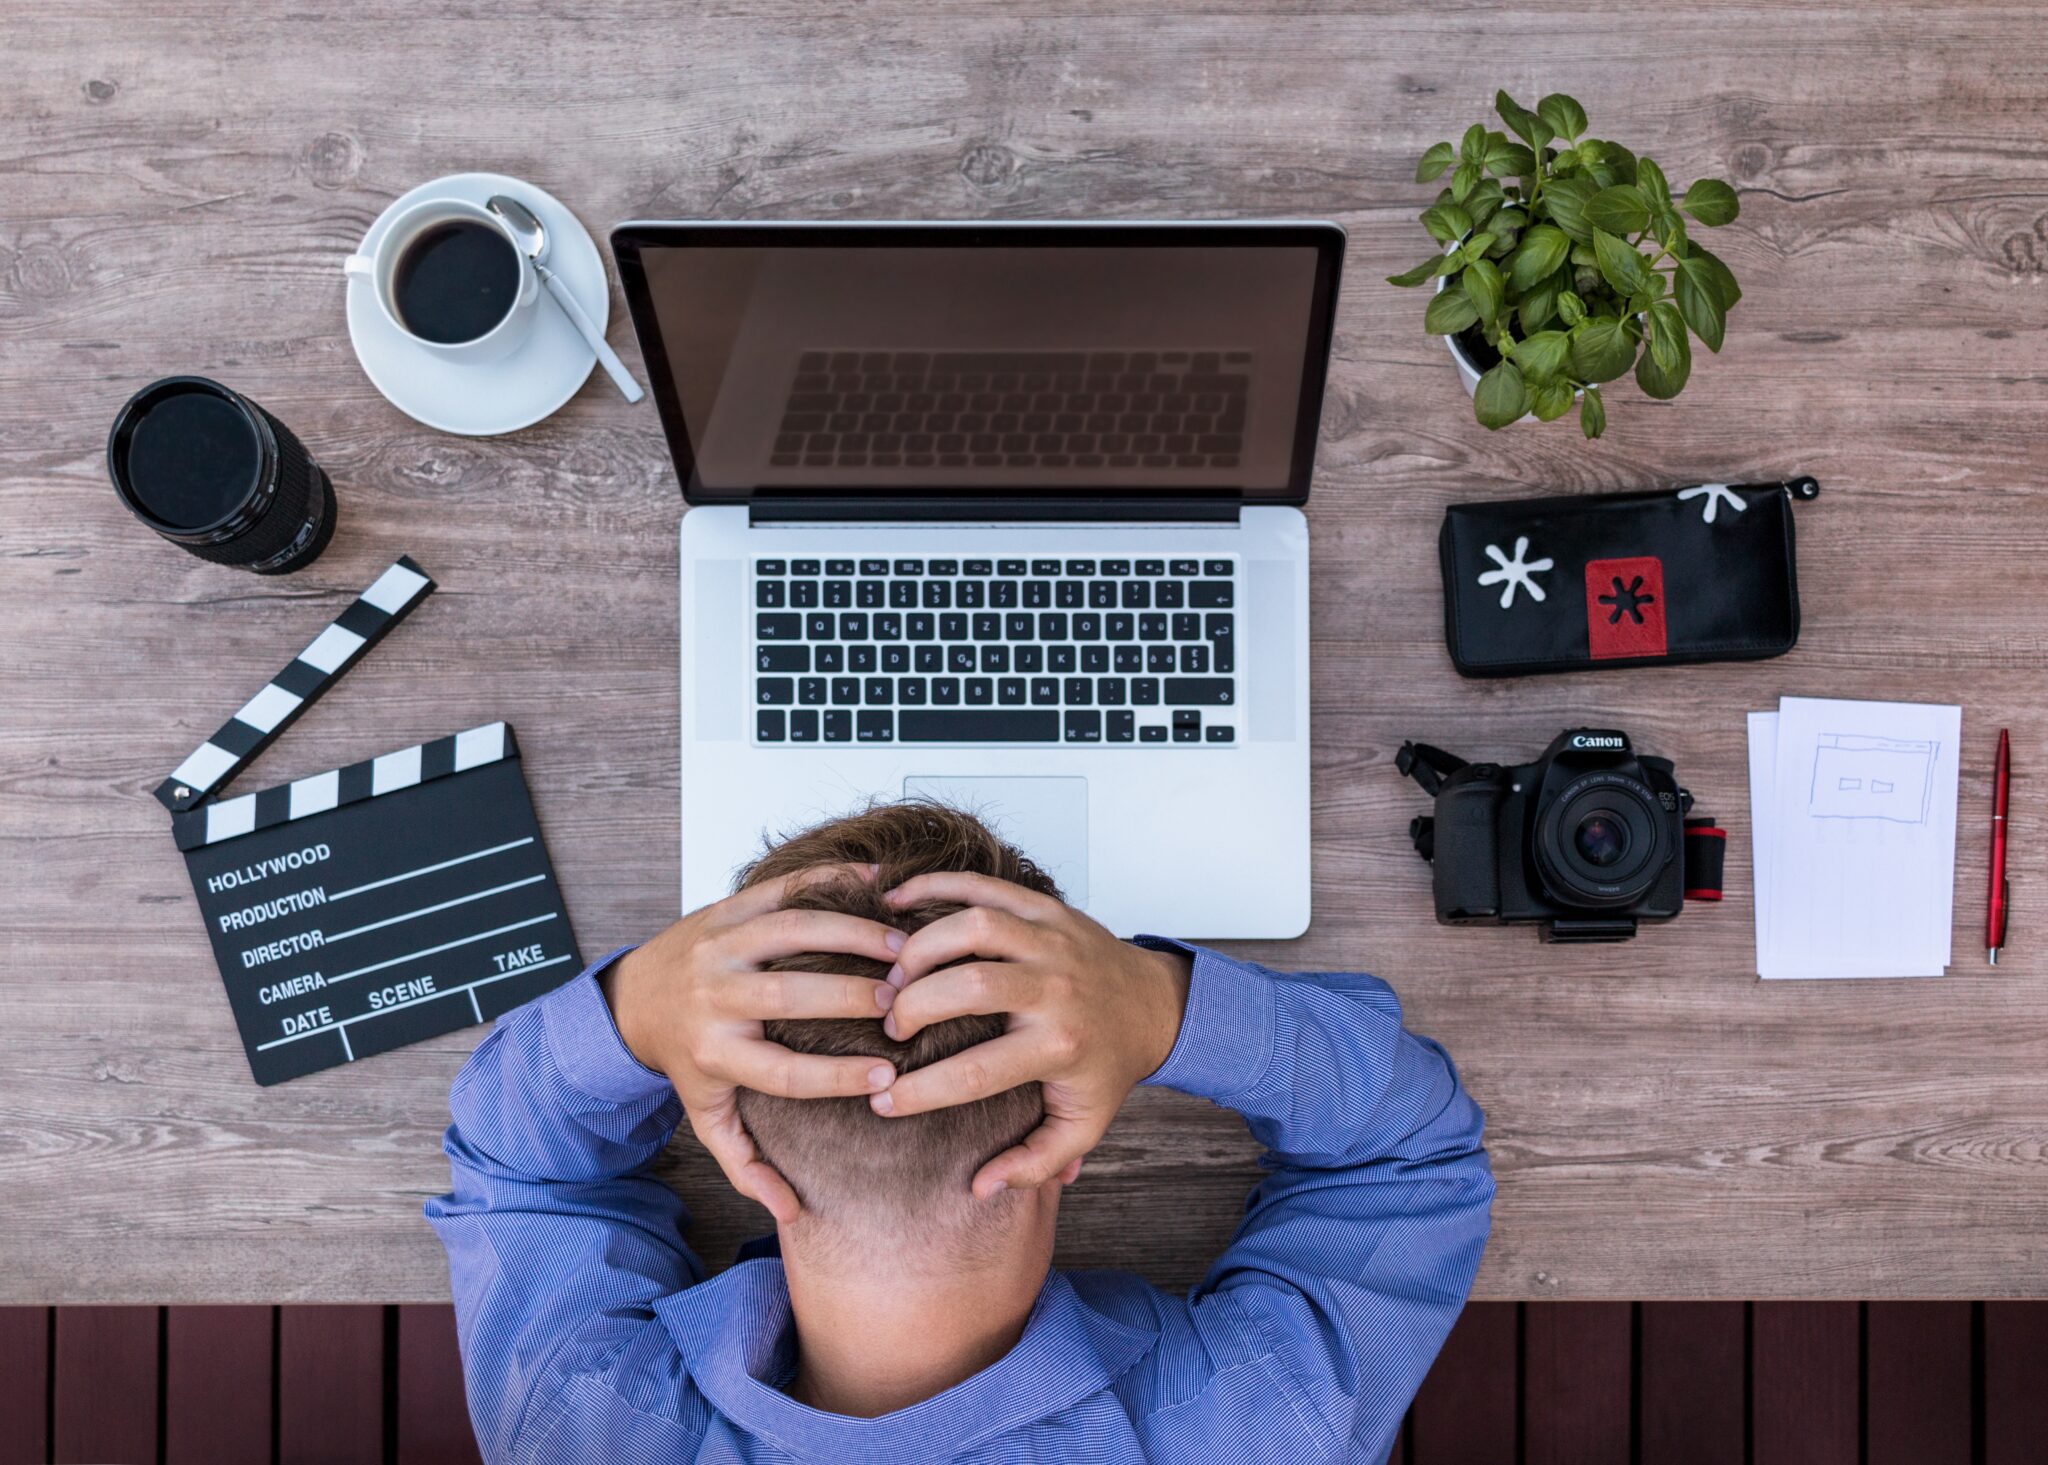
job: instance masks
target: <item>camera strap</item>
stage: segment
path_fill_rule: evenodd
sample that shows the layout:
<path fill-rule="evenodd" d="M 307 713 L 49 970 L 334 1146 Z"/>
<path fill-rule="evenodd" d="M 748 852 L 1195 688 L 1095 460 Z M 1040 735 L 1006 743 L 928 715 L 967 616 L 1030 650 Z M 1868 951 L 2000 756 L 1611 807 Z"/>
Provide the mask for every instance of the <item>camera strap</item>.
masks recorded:
<path fill-rule="evenodd" d="M 1723 872 L 1727 835 L 1708 816 L 1685 819 L 1684 830 L 1685 899 L 1718 902 L 1723 898 Z"/>
<path fill-rule="evenodd" d="M 1395 766 L 1402 775 L 1411 778 L 1434 799 L 1448 777 L 1468 765 L 1468 761 L 1433 746 L 1408 741 L 1396 753 Z"/>
<path fill-rule="evenodd" d="M 1405 741 L 1396 754 L 1395 765 L 1400 774 L 1413 779 L 1434 800 L 1450 775 L 1467 766 L 1467 761 L 1434 746 Z M 1434 863 L 1434 817 L 1417 815 L 1410 823 L 1411 842 L 1422 859 Z"/>

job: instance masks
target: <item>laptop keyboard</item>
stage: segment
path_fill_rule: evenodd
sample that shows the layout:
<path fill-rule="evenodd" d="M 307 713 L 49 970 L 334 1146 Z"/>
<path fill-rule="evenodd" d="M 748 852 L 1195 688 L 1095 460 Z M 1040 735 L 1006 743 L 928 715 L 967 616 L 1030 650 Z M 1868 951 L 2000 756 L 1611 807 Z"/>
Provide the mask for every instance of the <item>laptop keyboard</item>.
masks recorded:
<path fill-rule="evenodd" d="M 1237 468 L 1243 447 L 1251 353 L 1244 351 L 944 352 L 817 350 L 802 354 L 769 463 L 781 467 Z"/>
<path fill-rule="evenodd" d="M 767 744 L 831 743 L 1230 745 L 1237 741 L 1236 558 L 757 558 L 753 563 L 755 741 Z"/>

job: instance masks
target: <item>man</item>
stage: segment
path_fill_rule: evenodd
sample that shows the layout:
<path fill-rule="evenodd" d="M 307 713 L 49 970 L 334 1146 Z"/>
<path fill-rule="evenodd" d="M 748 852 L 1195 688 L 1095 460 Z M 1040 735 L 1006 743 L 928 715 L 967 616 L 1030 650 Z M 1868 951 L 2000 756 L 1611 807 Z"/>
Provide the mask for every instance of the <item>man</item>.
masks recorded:
<path fill-rule="evenodd" d="M 426 1209 L 448 1249 L 472 1414 L 486 1458 L 497 1460 L 1282 1461 L 1379 1460 L 1468 1292 L 1484 1244 L 1492 1189 L 1477 1111 L 1439 1047 L 1402 1030 L 1392 991 L 1365 975 L 1284 975 L 1168 940 L 1121 941 L 1061 902 L 1050 879 L 969 816 L 930 804 L 879 807 L 787 840 L 743 875 L 738 892 L 500 1021 L 455 1082 L 447 1144 L 454 1189 Z M 1192 1294 L 1170 1297 L 1129 1274 L 1050 1271 L 1059 1200 L 1133 1085 L 1164 1084 L 1239 1110 L 1269 1153 L 1235 1238 Z M 684 1116 L 734 1184 L 773 1213 L 778 1247 L 711 1278 L 683 1241 L 686 1209 L 648 1169 Z"/>

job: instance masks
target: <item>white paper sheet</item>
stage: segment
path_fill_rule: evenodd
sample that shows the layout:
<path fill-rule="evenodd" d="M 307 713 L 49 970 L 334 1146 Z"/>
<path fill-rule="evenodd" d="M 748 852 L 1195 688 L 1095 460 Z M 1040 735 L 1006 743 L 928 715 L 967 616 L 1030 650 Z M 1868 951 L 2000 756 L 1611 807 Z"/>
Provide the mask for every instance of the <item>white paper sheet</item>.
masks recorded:
<path fill-rule="evenodd" d="M 1750 723 L 1753 832 L 1757 878 L 1758 970 L 1763 978 L 1941 976 L 1951 957 L 1960 709 L 1954 706 L 1784 698 L 1777 714 L 1753 714 Z"/>
<path fill-rule="evenodd" d="M 1766 969 L 1771 898 L 1774 887 L 1774 862 L 1777 821 L 1774 814 L 1776 787 L 1777 711 L 1761 711 L 1748 714 L 1748 755 L 1754 891 L 1754 918 L 1758 973 L 1761 978 L 1777 975 Z"/>

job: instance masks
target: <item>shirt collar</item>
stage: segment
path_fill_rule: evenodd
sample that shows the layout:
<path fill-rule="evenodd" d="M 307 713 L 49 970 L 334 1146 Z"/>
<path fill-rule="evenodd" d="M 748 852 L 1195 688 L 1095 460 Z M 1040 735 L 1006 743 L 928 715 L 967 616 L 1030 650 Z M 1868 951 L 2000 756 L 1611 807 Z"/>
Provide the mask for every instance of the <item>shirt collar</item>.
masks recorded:
<path fill-rule="evenodd" d="M 927 1400 L 872 1420 L 825 1413 L 793 1400 L 775 1385 L 793 1371 L 795 1334 L 783 1266 L 779 1259 L 758 1259 L 737 1264 L 719 1276 L 661 1300 L 654 1307 L 684 1359 L 693 1382 L 713 1407 L 739 1427 L 794 1454 L 831 1459 L 886 1456 L 924 1458 L 963 1451 L 980 1440 L 1058 1413 L 1107 1387 L 1154 1344 L 1156 1333 L 1127 1328 L 1087 1306 L 1060 1272 L 1049 1273 L 1017 1345 L 991 1366 Z"/>

